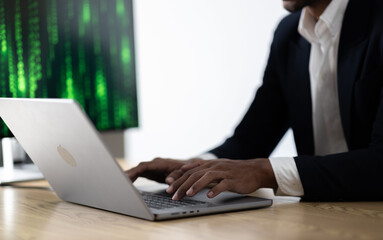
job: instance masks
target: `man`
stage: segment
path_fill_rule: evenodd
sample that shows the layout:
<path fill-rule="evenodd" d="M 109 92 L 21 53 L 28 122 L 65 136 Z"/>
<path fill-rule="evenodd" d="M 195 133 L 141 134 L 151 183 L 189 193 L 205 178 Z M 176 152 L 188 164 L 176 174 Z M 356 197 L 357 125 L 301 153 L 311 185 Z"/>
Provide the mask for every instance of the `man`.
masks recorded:
<path fill-rule="evenodd" d="M 261 187 L 270 187 L 283 194 L 301 196 L 307 200 L 383 200 L 383 107 L 383 0 L 283 0 L 284 7 L 293 13 L 281 21 L 275 33 L 262 85 L 259 89 L 251 106 L 232 136 L 221 145 L 209 152 L 216 160 L 193 159 L 186 161 L 180 161 L 168 159 L 156 159 L 150 162 L 144 163 L 126 172 L 133 181 L 140 176 L 168 183 L 170 185 L 167 191 L 172 194 L 175 201 L 186 195 L 192 196 L 211 183 L 217 183 L 208 193 L 208 197 L 214 197 L 225 190 L 241 193 L 250 193 Z M 289 127 L 293 129 L 298 155 L 294 158 L 267 158 Z"/>

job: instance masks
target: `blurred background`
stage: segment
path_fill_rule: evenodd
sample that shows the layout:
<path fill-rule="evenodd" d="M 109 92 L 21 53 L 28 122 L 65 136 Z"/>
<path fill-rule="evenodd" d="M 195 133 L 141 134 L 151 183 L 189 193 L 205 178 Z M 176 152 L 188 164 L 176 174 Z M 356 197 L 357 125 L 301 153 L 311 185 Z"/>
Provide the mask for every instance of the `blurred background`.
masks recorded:
<path fill-rule="evenodd" d="M 288 13 L 283 9 L 281 1 L 226 0 L 147 0 L 134 2 L 135 36 L 139 123 L 141 127 L 125 130 L 125 155 L 131 162 L 148 161 L 155 157 L 188 158 L 204 152 L 222 143 L 226 137 L 230 136 L 249 106 L 257 89 L 261 83 L 274 31 L 279 21 Z M 274 152 L 272 156 L 296 156 L 296 151 L 291 131 L 289 131 Z"/>

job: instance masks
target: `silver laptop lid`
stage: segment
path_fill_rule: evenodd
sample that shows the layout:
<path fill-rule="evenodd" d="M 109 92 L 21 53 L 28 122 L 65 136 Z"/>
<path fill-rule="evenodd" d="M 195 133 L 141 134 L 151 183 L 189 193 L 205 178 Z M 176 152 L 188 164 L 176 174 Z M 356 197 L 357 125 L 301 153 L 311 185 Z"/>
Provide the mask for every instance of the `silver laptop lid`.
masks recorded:
<path fill-rule="evenodd" d="M 43 174 L 60 198 L 67 201 L 129 215 L 152 220 L 154 217 L 131 182 L 123 173 L 121 168 L 105 147 L 97 131 L 77 102 L 67 99 L 28 99 L 0 98 L 0 116 L 7 125 L 28 154 Z"/>

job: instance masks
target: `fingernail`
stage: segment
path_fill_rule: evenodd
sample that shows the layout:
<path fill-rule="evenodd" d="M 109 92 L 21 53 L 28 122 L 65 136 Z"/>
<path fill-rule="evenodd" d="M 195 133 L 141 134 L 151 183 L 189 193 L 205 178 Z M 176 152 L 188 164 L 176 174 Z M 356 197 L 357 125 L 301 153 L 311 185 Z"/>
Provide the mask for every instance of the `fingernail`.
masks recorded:
<path fill-rule="evenodd" d="M 189 196 L 192 196 L 193 193 L 193 189 L 191 188 L 185 193 Z"/>
<path fill-rule="evenodd" d="M 169 178 L 166 178 L 165 182 L 166 180 L 166 183 L 171 184 L 176 180 L 172 177 L 167 177 Z"/>
<path fill-rule="evenodd" d="M 169 186 L 166 191 L 166 192 L 170 194 L 171 193 L 173 192 L 173 186 Z"/>
<path fill-rule="evenodd" d="M 178 196 L 177 192 L 173 195 L 172 200 L 174 200 L 174 201 L 178 200 Z"/>
<path fill-rule="evenodd" d="M 207 195 L 209 198 L 212 198 L 214 194 L 213 191 L 209 191 Z"/>

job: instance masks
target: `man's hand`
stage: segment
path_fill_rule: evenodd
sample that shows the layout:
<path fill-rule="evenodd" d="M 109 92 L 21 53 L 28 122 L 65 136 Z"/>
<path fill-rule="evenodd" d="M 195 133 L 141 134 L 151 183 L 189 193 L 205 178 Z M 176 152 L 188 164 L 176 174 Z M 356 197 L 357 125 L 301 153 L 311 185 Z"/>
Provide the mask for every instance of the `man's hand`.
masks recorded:
<path fill-rule="evenodd" d="M 194 166 L 200 166 L 198 165 L 203 164 L 204 160 L 195 158 L 193 159 L 185 160 L 165 159 L 161 158 L 157 158 L 149 162 L 141 162 L 138 166 L 127 171 L 126 173 L 133 182 L 139 177 L 143 177 L 162 183 L 172 184 L 176 180 L 183 175 L 184 172 L 181 169 L 182 166 L 192 164 L 197 164 Z"/>
<path fill-rule="evenodd" d="M 206 194 L 210 199 L 225 191 L 229 191 L 244 194 L 251 193 L 260 188 L 263 187 L 277 188 L 276 180 L 269 159 L 238 160 L 218 159 L 216 160 L 204 161 L 204 164 L 197 162 L 182 166 L 180 169 L 181 176 L 171 184 L 167 190 L 168 193 L 173 194 L 173 200 L 180 200 L 186 195 L 191 197 L 207 186 L 212 183 L 218 183 Z"/>

